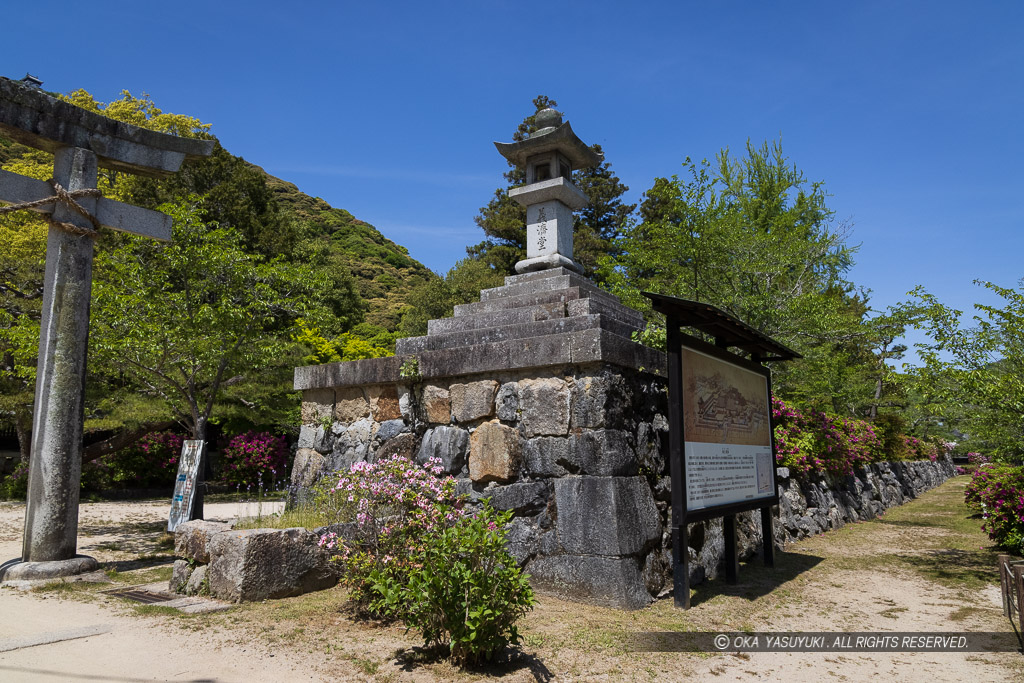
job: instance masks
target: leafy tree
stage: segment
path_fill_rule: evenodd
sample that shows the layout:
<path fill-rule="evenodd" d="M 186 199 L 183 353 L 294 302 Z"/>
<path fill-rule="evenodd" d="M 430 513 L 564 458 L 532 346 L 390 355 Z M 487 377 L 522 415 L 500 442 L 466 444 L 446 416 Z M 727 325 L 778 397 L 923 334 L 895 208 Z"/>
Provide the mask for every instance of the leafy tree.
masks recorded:
<path fill-rule="evenodd" d="M 782 396 L 811 398 L 832 397 L 845 380 L 836 351 L 862 333 L 858 328 L 865 308 L 845 276 L 855 250 L 845 244 L 846 227 L 836 224 L 821 183 L 807 183 L 802 173 L 785 156 L 779 143 L 756 146 L 748 142 L 745 156 L 736 159 L 723 149 L 714 167 L 706 161 L 697 164 L 685 159 L 686 177 L 657 178 L 640 205 L 640 221 L 629 225 L 617 244 L 618 254 L 604 258 L 601 265 L 611 289 L 633 308 L 650 311 L 649 302 L 640 292 L 653 291 L 711 303 L 804 354 L 805 360 L 777 370 L 775 388 Z"/>
<path fill-rule="evenodd" d="M 600 255 L 611 251 L 623 225 L 636 206 L 623 203 L 622 196 L 629 188 L 621 183 L 606 161 L 596 167 L 574 171 L 573 181 L 589 199 L 589 205 L 576 214 L 574 222 L 574 258 L 583 268 L 586 276 L 600 279 L 601 275 L 597 268 Z M 514 274 L 514 264 L 526 257 L 526 209 L 508 197 L 508 190 L 525 183 L 525 170 L 510 165 L 510 169 L 503 175 L 509 184 L 504 188 L 498 188 L 490 202 L 482 208 L 475 221 L 485 232 L 486 240 L 467 249 L 470 256 L 478 257 L 500 274 Z M 537 113 L 544 109 L 557 107 L 557 101 L 540 94 L 533 102 L 535 112 L 522 121 L 513 135 L 513 141 L 521 141 L 537 130 L 535 118 Z M 596 152 L 603 153 L 600 145 L 591 145 Z"/>
<path fill-rule="evenodd" d="M 313 269 L 280 261 L 266 261 L 242 248 L 242 237 L 235 230 L 203 224 L 201 202 L 196 198 L 189 202 L 161 207 L 174 218 L 174 242 L 165 245 L 128 235 L 122 244 L 99 256 L 95 273 L 94 296 L 96 304 L 91 324 L 92 350 L 100 362 L 117 369 L 163 401 L 196 439 L 205 439 L 209 420 L 222 389 L 273 364 L 291 344 L 288 334 L 292 322 L 299 315 L 317 314 L 316 297 L 323 284 Z"/>
<path fill-rule="evenodd" d="M 972 327 L 964 328 L 959 324 L 960 312 L 942 304 L 920 287 L 913 292 L 926 314 L 925 326 L 931 341 L 917 345 L 922 366 L 908 369 L 908 375 L 917 390 L 926 397 L 920 409 L 928 423 L 955 427 L 969 439 L 972 450 L 983 451 L 1004 460 L 1020 460 L 1024 455 L 1020 434 L 1024 428 L 1024 278 L 1015 289 L 987 281 L 975 281 L 1004 300 L 1001 306 L 976 304 Z"/>

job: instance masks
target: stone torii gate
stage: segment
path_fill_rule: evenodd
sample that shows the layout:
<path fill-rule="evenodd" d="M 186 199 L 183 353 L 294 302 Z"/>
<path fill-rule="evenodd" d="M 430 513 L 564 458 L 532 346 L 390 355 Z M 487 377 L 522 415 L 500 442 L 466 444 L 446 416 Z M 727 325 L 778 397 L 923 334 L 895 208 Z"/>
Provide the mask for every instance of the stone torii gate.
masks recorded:
<path fill-rule="evenodd" d="M 98 115 L 52 97 L 35 87 L 0 77 L 0 133 L 19 143 L 54 153 L 53 181 L 46 182 L 0 170 L 0 202 L 43 213 L 49 222 L 27 504 L 22 558 L 0 565 L 0 580 L 49 578 L 91 571 L 98 566 L 94 558 L 76 555 L 83 424 L 83 406 L 94 244 L 100 226 L 166 241 L 171 240 L 171 218 L 162 213 L 103 198 L 97 189 L 97 166 L 152 177 L 168 177 L 179 169 L 183 161 L 211 155 L 213 141 L 182 138 L 147 130 Z"/>

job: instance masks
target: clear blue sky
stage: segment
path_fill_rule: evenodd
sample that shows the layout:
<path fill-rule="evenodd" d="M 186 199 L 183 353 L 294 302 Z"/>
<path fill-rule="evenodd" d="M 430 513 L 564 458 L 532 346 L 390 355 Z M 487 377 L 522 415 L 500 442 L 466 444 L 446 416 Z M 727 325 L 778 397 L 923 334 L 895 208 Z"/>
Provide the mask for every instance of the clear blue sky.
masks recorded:
<path fill-rule="evenodd" d="M 166 111 L 191 114 L 210 124 L 227 149 L 372 224 L 434 270 L 444 272 L 483 236 L 472 219 L 502 181 L 505 164 L 490 142 L 508 139 L 538 93 L 554 97 L 583 140 L 599 143 L 636 202 L 656 177 L 677 173 L 684 157 L 712 158 L 719 149 L 782 137 L 784 150 L 810 180 L 824 181 L 838 220 L 851 224 L 850 243 L 861 245 L 851 280 L 873 291 L 872 304 L 880 308 L 900 300 L 918 283 L 961 310 L 987 297 L 972 281 L 978 277 L 1011 286 L 1024 275 L 1024 37 L 1024 2 L 431 2 L 360 2 L 54 3 L 37 0 L 4 7 L 0 75 L 17 78 L 30 71 L 56 92 L 84 87 L 105 102 L 123 90 L 149 94 Z"/>

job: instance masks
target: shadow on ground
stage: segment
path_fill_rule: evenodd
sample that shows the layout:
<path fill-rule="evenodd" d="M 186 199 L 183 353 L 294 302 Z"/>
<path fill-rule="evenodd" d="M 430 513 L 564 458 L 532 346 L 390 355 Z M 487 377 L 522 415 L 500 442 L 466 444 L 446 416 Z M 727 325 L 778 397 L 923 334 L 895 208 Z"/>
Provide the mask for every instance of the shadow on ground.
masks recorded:
<path fill-rule="evenodd" d="M 177 558 L 173 555 L 154 555 L 131 560 L 109 561 L 100 563 L 102 569 L 106 571 L 110 570 L 114 570 L 120 573 L 161 566 L 172 565 Z"/>
<path fill-rule="evenodd" d="M 498 677 L 528 669 L 535 681 L 546 683 L 553 680 L 553 674 L 538 657 L 512 648 L 507 648 L 492 661 L 481 665 L 467 665 L 464 670 L 468 673 L 481 675 L 487 677 Z M 395 659 L 404 671 L 410 672 L 423 665 L 440 662 L 448 657 L 448 647 L 441 646 L 432 648 L 416 647 L 409 649 L 401 649 L 395 652 Z"/>
<path fill-rule="evenodd" d="M 813 555 L 798 553 L 789 553 L 776 550 L 774 568 L 765 567 L 761 558 L 757 557 L 749 562 L 741 564 L 738 576 L 738 583 L 730 584 L 726 582 L 723 569 L 715 579 L 707 580 L 696 586 L 691 597 L 691 607 L 701 604 L 721 595 L 746 599 L 751 601 L 770 593 L 779 587 L 820 564 L 825 558 Z"/>
<path fill-rule="evenodd" d="M 938 550 L 929 550 L 909 555 L 900 554 L 899 558 L 904 562 L 931 577 L 940 581 L 963 583 L 964 580 L 986 584 L 998 583 L 999 578 L 996 556 L 991 550 L 974 551 L 955 549 L 940 549 Z"/>

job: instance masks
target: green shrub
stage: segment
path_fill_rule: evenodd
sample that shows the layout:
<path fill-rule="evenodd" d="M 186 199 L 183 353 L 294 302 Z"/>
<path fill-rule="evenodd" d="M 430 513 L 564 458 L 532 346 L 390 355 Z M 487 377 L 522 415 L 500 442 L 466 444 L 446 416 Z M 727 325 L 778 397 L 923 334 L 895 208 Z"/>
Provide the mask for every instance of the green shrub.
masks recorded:
<path fill-rule="evenodd" d="M 427 645 L 447 645 L 454 660 L 463 663 L 488 659 L 507 645 L 519 643 L 515 622 L 533 606 L 533 592 L 504 545 L 511 513 L 496 513 L 487 506 L 474 516 L 463 508 L 464 500 L 454 495 L 455 480 L 449 476 L 438 478 L 442 470 L 439 459 L 432 458 L 421 467 L 398 455 L 372 464 L 359 462 L 341 476 L 333 491 L 319 491 L 323 503 L 335 507 L 339 522 L 355 520 L 355 533 L 344 539 L 332 531 L 321 536 L 320 545 L 335 551 L 344 568 L 342 581 L 350 589 L 349 598 L 357 609 L 379 618 L 402 619 L 409 627 L 420 630 Z"/>
<path fill-rule="evenodd" d="M 534 597 L 529 583 L 505 547 L 510 511 L 498 513 L 486 505 L 476 516 L 459 518 L 456 522 L 436 533 L 427 535 L 404 576 L 391 572 L 375 571 L 371 574 L 377 609 L 401 619 L 410 627 L 420 631 L 427 645 L 447 645 L 453 660 L 462 664 L 489 660 L 507 646 L 520 644 L 515 622 L 533 607 Z"/>
<path fill-rule="evenodd" d="M 28 472 L 28 467 L 27 463 L 19 462 L 11 473 L 0 480 L 0 499 L 24 500 L 27 496 Z"/>

